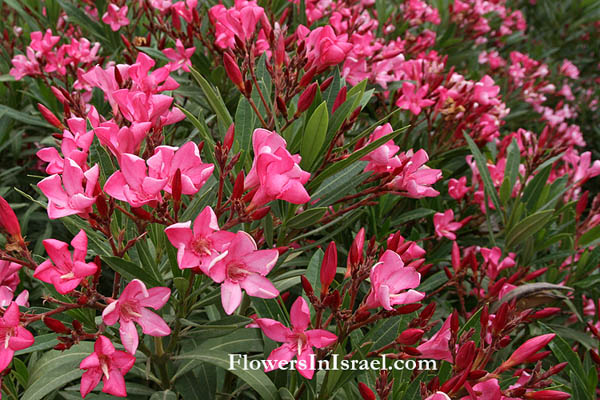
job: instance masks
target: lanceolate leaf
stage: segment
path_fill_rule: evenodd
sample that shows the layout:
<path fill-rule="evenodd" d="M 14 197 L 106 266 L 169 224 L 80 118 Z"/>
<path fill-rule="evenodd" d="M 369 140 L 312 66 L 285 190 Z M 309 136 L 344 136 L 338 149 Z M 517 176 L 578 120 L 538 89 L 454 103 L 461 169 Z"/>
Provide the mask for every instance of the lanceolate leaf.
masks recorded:
<path fill-rule="evenodd" d="M 261 370 L 245 370 L 240 367 L 236 368 L 230 369 L 230 354 L 218 351 L 212 351 L 208 353 L 205 351 L 190 353 L 180 355 L 175 359 L 184 360 L 197 360 L 211 364 L 221 368 L 227 370 L 241 379 L 259 394 L 260 398 L 266 400 L 279 400 L 278 390 L 267 375 Z"/>

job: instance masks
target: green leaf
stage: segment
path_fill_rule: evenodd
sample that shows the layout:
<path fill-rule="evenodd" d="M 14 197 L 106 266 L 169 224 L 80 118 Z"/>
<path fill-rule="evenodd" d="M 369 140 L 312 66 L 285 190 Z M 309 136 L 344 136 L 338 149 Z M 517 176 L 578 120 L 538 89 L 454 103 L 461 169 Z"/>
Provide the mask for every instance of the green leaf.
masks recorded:
<path fill-rule="evenodd" d="M 326 102 L 324 101 L 315 109 L 308 122 L 303 135 L 300 154 L 301 154 L 302 159 L 300 164 L 303 169 L 310 170 L 314 162 L 323 150 L 329 119 L 329 115 Z"/>
<path fill-rule="evenodd" d="M 600 225 L 597 225 L 584 233 L 580 238 L 578 243 L 580 248 L 596 246 L 600 242 Z"/>
<path fill-rule="evenodd" d="M 315 207 L 317 208 L 312 208 L 305 211 L 300 214 L 293 217 L 288 221 L 287 226 L 293 229 L 301 229 L 313 225 L 323 217 L 327 210 L 327 207 Z"/>
<path fill-rule="evenodd" d="M 203 351 L 183 354 L 175 358 L 181 360 L 197 360 L 211 364 L 228 371 L 237 376 L 255 390 L 263 400 L 279 400 L 278 390 L 266 374 L 261 370 L 245 370 L 241 368 L 237 368 L 229 369 L 230 365 L 230 355 L 224 352 L 216 351 L 212 351 L 208 354 L 204 349 Z"/>
<path fill-rule="evenodd" d="M 164 390 L 166 391 L 156 392 L 150 397 L 150 400 L 177 400 L 178 397 L 176 393 L 170 390 Z"/>
<path fill-rule="evenodd" d="M 211 107 L 216 114 L 221 126 L 222 131 L 225 132 L 233 122 L 232 118 L 224 103 L 222 98 L 212 86 L 198 71 L 193 68 L 190 68 L 193 77 L 197 81 L 206 97 Z"/>
<path fill-rule="evenodd" d="M 0 103 L 0 117 L 5 116 L 10 118 L 24 123 L 30 125 L 42 127 L 47 128 L 56 129 L 44 120 L 34 117 L 27 113 L 21 112 Z"/>
<path fill-rule="evenodd" d="M 548 210 L 540 211 L 525 218 L 515 225 L 514 228 L 508 230 L 506 234 L 506 247 L 510 249 L 521 243 L 526 239 L 531 237 L 545 226 L 553 218 L 554 209 Z"/>
<path fill-rule="evenodd" d="M 470 150 L 474 158 L 481 177 L 483 181 L 485 191 L 491 199 L 497 211 L 501 210 L 500 200 L 497 192 L 493 184 L 486 160 L 473 140 L 466 132 L 464 136 Z"/>
<path fill-rule="evenodd" d="M 93 352 L 93 343 L 89 342 L 85 342 L 73 346 L 69 350 L 61 351 L 52 350 L 44 354 L 32 367 L 28 386 L 22 396 L 20 400 L 40 400 L 55 390 L 60 388 L 69 382 L 82 376 L 83 370 L 79 370 L 79 365 L 82 360 Z"/>
<path fill-rule="evenodd" d="M 402 224 L 414 220 L 426 217 L 435 214 L 435 210 L 424 208 L 417 208 L 404 213 L 402 213 L 400 217 L 394 220 L 393 225 L 397 225 Z"/>
<path fill-rule="evenodd" d="M 240 97 L 236 111 L 235 118 L 235 142 L 238 146 L 234 151 L 242 151 L 240 162 L 243 166 L 245 160 L 250 154 L 252 150 L 252 137 L 257 118 L 252 109 L 248 100 L 244 97 Z"/>
<path fill-rule="evenodd" d="M 101 256 L 102 261 L 107 263 L 109 267 L 120 274 L 120 275 L 129 280 L 135 279 L 139 279 L 153 287 L 162 285 L 162 283 L 155 278 L 153 274 L 149 273 L 147 268 L 144 268 L 130 261 L 118 257 L 110 256 Z"/>
<path fill-rule="evenodd" d="M 540 196 L 546 185 L 552 167 L 553 166 L 549 165 L 534 176 L 534 177 L 527 185 L 524 190 L 522 198 L 522 202 L 526 204 L 528 210 L 532 210 L 535 205 L 539 200 Z"/>

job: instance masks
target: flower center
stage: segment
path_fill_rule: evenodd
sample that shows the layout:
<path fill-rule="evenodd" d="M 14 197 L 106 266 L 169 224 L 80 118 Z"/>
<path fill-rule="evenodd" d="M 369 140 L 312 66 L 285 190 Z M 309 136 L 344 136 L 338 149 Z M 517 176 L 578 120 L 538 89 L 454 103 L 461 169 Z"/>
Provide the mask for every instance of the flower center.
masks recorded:
<path fill-rule="evenodd" d="M 0 341 L 2 341 L 4 345 L 4 347 L 6 350 L 9 346 L 9 342 L 11 337 L 15 335 L 16 331 L 14 327 L 7 327 L 0 330 Z"/>
<path fill-rule="evenodd" d="M 122 317 L 123 317 L 127 320 L 138 318 L 142 316 L 139 311 L 139 306 L 131 301 L 127 301 L 120 305 L 120 313 Z"/>
<path fill-rule="evenodd" d="M 100 367 L 104 376 L 108 379 L 109 379 L 109 375 L 111 359 L 107 355 L 103 354 L 99 354 L 98 357 L 100 363 Z"/>
<path fill-rule="evenodd" d="M 243 264 L 238 262 L 232 262 L 227 265 L 227 277 L 232 281 L 237 283 L 238 281 L 242 280 L 246 277 L 252 273 L 245 269 Z"/>
<path fill-rule="evenodd" d="M 193 252 L 200 256 L 206 256 L 211 254 L 211 242 L 207 239 L 203 237 L 200 237 L 193 241 L 191 248 L 192 247 Z"/>

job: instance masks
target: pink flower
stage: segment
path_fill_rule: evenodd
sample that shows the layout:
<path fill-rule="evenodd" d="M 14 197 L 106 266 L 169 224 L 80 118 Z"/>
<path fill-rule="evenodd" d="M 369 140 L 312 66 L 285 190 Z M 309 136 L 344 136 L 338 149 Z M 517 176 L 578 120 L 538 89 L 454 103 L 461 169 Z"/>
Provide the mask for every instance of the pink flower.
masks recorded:
<path fill-rule="evenodd" d="M 446 393 L 439 391 L 424 399 L 427 400 L 451 400 L 451 399 Z"/>
<path fill-rule="evenodd" d="M 0 335 L 3 343 L 0 347 L 0 371 L 4 371 L 11 362 L 15 351 L 21 350 L 31 346 L 34 342 L 34 338 L 32 334 L 20 324 L 20 314 L 18 305 L 12 301 L 0 319 Z"/>
<path fill-rule="evenodd" d="M 466 385 L 467 391 L 469 392 L 469 396 L 465 396 L 460 400 L 510 400 L 502 395 L 499 384 L 497 379 L 493 378 L 476 384 L 472 388 L 468 385 Z"/>
<path fill-rule="evenodd" d="M 336 35 L 330 24 L 310 31 L 306 27 L 299 28 L 297 34 L 299 38 L 305 40 L 309 65 L 317 65 L 320 70 L 336 65 L 344 61 L 348 53 L 352 50 L 353 46 L 348 40 L 348 34 Z"/>
<path fill-rule="evenodd" d="M 10 305 L 13 301 L 19 306 L 30 307 L 28 302 L 29 298 L 29 293 L 27 290 L 23 290 L 15 299 L 14 294 L 14 290 L 7 286 L 0 286 L 0 307 L 6 307 Z"/>
<path fill-rule="evenodd" d="M 413 267 L 405 266 L 400 256 L 392 250 L 386 250 L 379 261 L 372 269 L 370 273 L 371 289 L 365 304 L 369 308 L 382 307 L 387 310 L 392 310 L 393 306 L 417 302 L 424 298 L 426 294 L 411 289 L 418 287 L 420 283 L 420 275 Z"/>
<path fill-rule="evenodd" d="M 141 143 L 145 138 L 151 127 L 151 122 L 133 122 L 130 127 L 125 126 L 121 127 L 111 120 L 100 124 L 94 131 L 101 144 L 106 147 L 119 159 L 122 153 L 127 153 L 136 154 L 139 150 Z"/>
<path fill-rule="evenodd" d="M 410 110 L 414 115 L 418 115 L 423 108 L 433 105 L 435 102 L 432 100 L 423 99 L 427 94 L 429 87 L 427 84 L 416 89 L 415 85 L 409 82 L 403 82 L 401 90 L 403 91 L 396 104 L 400 108 L 406 110 Z"/>
<path fill-rule="evenodd" d="M 565 76 L 572 79 L 578 79 L 579 75 L 579 71 L 577 67 L 571 62 L 569 60 L 565 59 L 559 70 L 560 73 Z"/>
<path fill-rule="evenodd" d="M 259 318 L 255 321 L 260 327 L 266 336 L 275 341 L 284 343 L 283 345 L 273 350 L 267 359 L 274 363 L 269 365 L 265 369 L 266 372 L 280 368 L 296 355 L 298 361 L 297 368 L 298 372 L 304 377 L 308 379 L 312 379 L 315 368 L 312 361 L 314 357 L 313 347 L 324 348 L 336 342 L 338 336 L 328 331 L 320 329 L 307 330 L 310 324 L 310 314 L 308 305 L 302 297 L 298 297 L 292 306 L 290 313 L 290 317 L 292 329 L 286 327 L 278 321 L 266 318 Z"/>
<path fill-rule="evenodd" d="M 14 291 L 17 287 L 20 282 L 19 274 L 18 273 L 22 267 L 20 264 L 8 261 L 0 260 L 0 286 L 7 287 Z M 2 199 L 0 196 L 0 200 Z"/>
<path fill-rule="evenodd" d="M 83 374 L 81 379 L 80 392 L 83 398 L 93 390 L 102 378 L 103 384 L 102 392 L 116 396 L 123 397 L 127 396 L 124 376 L 134 365 L 136 358 L 127 352 L 116 350 L 110 340 L 104 336 L 99 336 L 94 345 L 94 352 L 82 360 L 80 364 L 80 369 L 86 370 Z"/>
<path fill-rule="evenodd" d="M 438 196 L 439 192 L 430 187 L 442 177 L 441 170 L 436 169 L 432 169 L 423 164 L 428 161 L 428 154 L 422 149 L 413 154 L 411 150 L 398 156 L 404 162 L 404 166 L 401 172 L 394 178 L 390 184 L 392 188 L 399 191 L 406 192 L 405 196 L 413 198 L 432 197 Z"/>
<path fill-rule="evenodd" d="M 468 193 L 470 189 L 466 186 L 467 182 L 467 176 L 463 176 L 458 179 L 450 178 L 448 185 L 448 192 L 451 197 L 456 200 L 460 200 Z"/>
<path fill-rule="evenodd" d="M 195 219 L 192 231 L 191 221 L 173 224 L 164 230 L 173 246 L 177 247 L 178 251 L 177 257 L 179 268 L 183 269 L 190 268 L 199 268 L 207 275 L 210 265 L 226 250 L 229 244 L 235 238 L 235 233 L 219 230 L 217 218 L 211 207 L 207 206 L 203 210 Z"/>
<path fill-rule="evenodd" d="M 419 358 L 443 360 L 450 362 L 452 362 L 452 356 L 449 347 L 449 341 L 451 337 L 450 325 L 451 317 L 450 315 L 444 323 L 438 332 L 437 332 L 427 341 L 418 346 L 417 349 L 421 354 Z"/>
<path fill-rule="evenodd" d="M 59 41 L 61 36 L 53 36 L 51 29 L 47 29 L 45 33 L 43 34 L 39 31 L 32 32 L 30 36 L 31 36 L 31 42 L 29 46 L 35 51 L 45 55 L 50 52 Z"/>
<path fill-rule="evenodd" d="M 119 330 L 122 343 L 126 350 L 131 354 L 135 354 L 139 342 L 138 333 L 136 328 L 134 322 L 141 326 L 144 334 L 155 336 L 168 336 L 171 332 L 169 327 L 162 318 L 155 313 L 147 309 L 147 307 L 157 310 L 163 307 L 169 299 L 171 292 L 169 288 L 165 287 L 156 287 L 147 289 L 144 283 L 137 279 L 134 279 L 125 287 L 118 300 L 111 302 L 104 310 L 102 314 L 103 322 L 110 326 L 120 322 Z"/>
<path fill-rule="evenodd" d="M 81 282 L 85 278 L 96 273 L 98 266 L 92 262 L 86 263 L 85 259 L 87 252 L 88 240 L 85 231 L 81 230 L 70 242 L 74 250 L 72 257 L 69 252 L 67 243 L 53 239 L 47 239 L 42 242 L 50 258 L 38 266 L 34 273 L 34 277 L 48 283 L 52 284 L 60 294 L 65 294 L 70 292 L 76 288 Z"/>
<path fill-rule="evenodd" d="M 8 73 L 16 79 L 14 80 L 20 80 L 26 76 L 32 76 L 40 74 L 41 72 L 39 64 L 36 58 L 34 50 L 30 46 L 26 50 L 26 55 L 19 54 L 14 56 L 11 61 L 13 66 Z"/>
<path fill-rule="evenodd" d="M 78 214 L 85 214 L 91 212 L 91 206 L 95 203 L 96 199 L 94 192 L 98 179 L 99 171 L 98 164 L 84 172 L 80 166 L 73 160 L 66 158 L 64 162 L 64 167 L 62 175 L 54 174 L 40 181 L 37 185 L 48 199 L 48 214 L 50 219 L 62 218 L 69 215 Z"/>
<path fill-rule="evenodd" d="M 251 296 L 268 299 L 277 297 L 279 292 L 265 276 L 269 273 L 274 266 L 278 258 L 278 251 L 274 249 L 264 250 L 258 250 L 254 240 L 247 232 L 239 231 L 235 235 L 228 248 L 221 256 L 213 260 L 208 269 L 208 275 L 216 282 L 221 284 L 221 298 L 224 309 L 228 315 L 232 314 L 239 305 L 242 297 L 242 288 Z"/>
<path fill-rule="evenodd" d="M 120 8 L 114 4 L 110 3 L 108 6 L 107 10 L 103 16 L 102 21 L 110 26 L 113 31 L 117 31 L 123 26 L 129 25 L 130 22 L 128 18 L 127 19 L 128 6 L 124 6 Z"/>
<path fill-rule="evenodd" d="M 478 104 L 486 106 L 489 105 L 496 106 L 500 104 L 500 101 L 497 97 L 500 91 L 500 87 L 494 85 L 494 80 L 486 74 L 479 82 L 475 83 L 473 93 L 473 98 Z"/>
<path fill-rule="evenodd" d="M 487 265 L 487 275 L 492 279 L 494 279 L 498 276 L 499 272 L 507 268 L 510 268 L 516 265 L 515 258 L 516 257 L 515 253 L 510 253 L 502 260 L 500 260 L 502 253 L 501 248 L 495 247 L 491 249 L 485 248 L 481 248 L 480 252 L 485 261 Z"/>
<path fill-rule="evenodd" d="M 180 68 L 187 72 L 190 72 L 190 68 L 192 65 L 190 59 L 195 51 L 195 47 L 191 47 L 186 49 L 180 39 L 177 39 L 175 49 L 171 48 L 167 48 L 163 50 L 163 54 L 170 60 L 169 66 L 171 67 L 171 71 L 175 71 Z"/>
<path fill-rule="evenodd" d="M 256 129 L 253 134 L 253 147 L 255 156 L 252 167 L 245 179 L 244 188 L 248 189 L 258 186 L 258 190 L 252 199 L 251 207 L 257 207 L 276 199 L 284 200 L 296 204 L 302 204 L 309 201 L 310 197 L 303 185 L 309 180 L 311 174 L 300 169 L 299 163 L 301 159 L 299 155 L 291 155 L 286 148 L 286 142 L 279 134 L 263 129 Z"/>
<path fill-rule="evenodd" d="M 169 125 L 181 120 L 186 116 L 178 109 L 169 110 L 174 99 L 170 96 L 159 94 L 147 94 L 141 91 L 133 91 L 125 89 L 116 90 L 112 95 L 123 117 L 132 123 L 151 122 L 153 126 Z"/>
<path fill-rule="evenodd" d="M 192 195 L 198 192 L 212 174 L 214 168 L 214 164 L 206 164 L 202 162 L 198 147 L 195 143 L 190 141 L 179 148 L 167 146 L 158 146 L 155 150 L 154 155 L 147 161 L 151 175 L 158 177 L 167 177 L 167 183 L 164 188 L 165 192 L 172 193 L 172 180 L 178 169 L 181 174 L 181 178 L 182 194 L 188 195 Z"/>
<path fill-rule="evenodd" d="M 455 232 L 463 226 L 465 222 L 454 222 L 454 213 L 452 209 L 448 209 L 443 213 L 436 213 L 433 218 L 435 230 L 436 235 L 438 238 L 445 237 L 451 240 L 456 240 L 456 236 Z"/>
<path fill-rule="evenodd" d="M 367 161 L 369 162 L 365 168 L 365 171 L 383 172 L 390 172 L 402 165 L 400 158 L 396 154 L 400 148 L 391 140 L 390 140 L 361 159 L 363 161 Z M 371 135 L 367 144 L 371 143 L 389 134 L 393 131 L 392 127 L 388 122 L 384 125 L 377 127 Z"/>
<path fill-rule="evenodd" d="M 125 153 L 121 155 L 120 164 L 121 170 L 117 171 L 110 176 L 107 180 L 104 187 L 105 192 L 116 199 L 127 202 L 133 207 L 140 207 L 147 204 L 162 200 L 161 191 L 167 183 L 169 177 L 163 177 L 149 176 L 147 169 L 146 162 L 141 158 L 131 154 Z"/>
<path fill-rule="evenodd" d="M 263 26 L 268 25 L 269 27 L 263 8 L 257 5 L 256 1 L 239 0 L 235 0 L 235 6 L 229 9 L 221 4 L 213 6 L 209 11 L 209 17 L 211 22 L 215 27 L 215 41 L 216 45 L 223 49 L 236 47 L 235 35 L 244 42 L 251 38 L 255 32 L 259 20 Z"/>

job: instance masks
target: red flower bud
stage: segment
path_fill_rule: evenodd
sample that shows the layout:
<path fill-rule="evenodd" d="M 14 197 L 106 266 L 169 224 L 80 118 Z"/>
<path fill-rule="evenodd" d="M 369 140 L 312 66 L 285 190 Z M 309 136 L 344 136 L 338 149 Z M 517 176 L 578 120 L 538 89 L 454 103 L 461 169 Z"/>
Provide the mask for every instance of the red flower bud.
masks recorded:
<path fill-rule="evenodd" d="M 316 66 L 311 67 L 308 71 L 307 70 L 300 80 L 299 85 L 301 88 L 305 87 L 311 82 L 317 71 L 317 70 Z"/>
<path fill-rule="evenodd" d="M 422 322 L 422 326 L 423 325 L 427 324 L 430 319 L 435 311 L 436 307 L 436 303 L 432 302 L 425 307 L 421 313 L 420 312 L 419 318 Z"/>
<path fill-rule="evenodd" d="M 576 208 L 576 218 L 579 219 L 585 210 L 587 206 L 589 194 L 589 191 L 585 191 L 580 198 L 577 203 Z"/>
<path fill-rule="evenodd" d="M 524 279 L 526 281 L 532 280 L 544 274 L 548 269 L 548 267 L 543 267 L 525 276 Z"/>
<path fill-rule="evenodd" d="M 488 374 L 488 372 L 484 370 L 472 370 L 474 371 L 470 371 L 468 375 L 468 380 L 477 380 Z"/>
<path fill-rule="evenodd" d="M 312 296 L 314 293 L 314 291 L 312 286 L 308 280 L 304 275 L 301 275 L 301 283 L 304 291 L 308 296 Z"/>
<path fill-rule="evenodd" d="M 405 305 L 399 307 L 394 310 L 394 314 L 397 315 L 409 314 L 416 311 L 422 307 L 422 303 L 414 303 Z"/>
<path fill-rule="evenodd" d="M 131 212 L 137 217 L 144 220 L 149 221 L 153 221 L 154 219 L 152 215 L 141 207 L 137 207 L 139 208 L 131 208 Z"/>
<path fill-rule="evenodd" d="M 591 349 L 590 351 L 590 355 L 593 361 L 599 366 L 600 366 L 600 356 L 595 350 Z"/>
<path fill-rule="evenodd" d="M 374 400 L 377 398 L 376 397 L 373 391 L 365 384 L 359 381 L 358 386 L 358 387 L 360 394 L 364 400 Z"/>
<path fill-rule="evenodd" d="M 458 371 L 462 370 L 468 367 L 473 360 L 475 356 L 476 352 L 476 346 L 474 341 L 469 341 L 462 345 L 459 349 L 456 356 L 455 366 Z"/>
<path fill-rule="evenodd" d="M 224 67 L 229 78 L 240 90 L 240 91 L 244 92 L 244 80 L 241 72 L 237 62 L 233 59 L 229 53 L 225 53 L 223 56 Z"/>
<path fill-rule="evenodd" d="M 21 231 L 19 223 L 17 218 L 14 212 L 6 200 L 0 195 L 0 227 L 7 233 L 15 238 L 21 238 Z"/>
<path fill-rule="evenodd" d="M 396 339 L 396 343 L 403 345 L 412 345 L 419 341 L 425 332 L 422 329 L 410 328 L 402 332 Z"/>
<path fill-rule="evenodd" d="M 65 334 L 69 334 L 70 330 L 60 321 L 50 317 L 43 317 L 42 320 L 46 326 L 54 332 L 56 333 Z"/>
<path fill-rule="evenodd" d="M 56 87 L 52 86 L 51 85 L 51 90 L 54 95 L 60 103 L 64 105 L 67 101 L 67 100 L 61 90 Z"/>
<path fill-rule="evenodd" d="M 40 103 L 37 104 L 38 109 L 46 121 L 57 128 L 61 130 L 65 129 L 64 125 L 60 121 L 50 110 Z"/>
<path fill-rule="evenodd" d="M 320 89 L 322 92 L 326 90 L 331 84 L 333 81 L 334 76 L 331 76 L 326 79 L 322 84 L 321 82 Z"/>
<path fill-rule="evenodd" d="M 298 101 L 298 105 L 296 114 L 298 115 L 305 111 L 309 108 L 313 101 L 315 97 L 318 84 L 315 82 L 306 88 L 300 96 Z"/>
<path fill-rule="evenodd" d="M 534 313 L 531 317 L 531 318 L 536 319 L 540 319 L 549 317 L 557 314 L 561 312 L 561 309 L 557 307 L 548 307 Z"/>
<path fill-rule="evenodd" d="M 455 311 L 454 311 L 451 316 L 451 330 L 454 335 L 456 335 L 459 329 L 459 322 L 458 313 Z"/>
<path fill-rule="evenodd" d="M 182 186 L 181 177 L 181 171 L 178 167 L 173 177 L 172 184 L 172 196 L 176 203 L 179 203 L 181 199 Z"/>
<path fill-rule="evenodd" d="M 403 350 L 403 352 L 409 355 L 413 356 L 417 356 L 421 355 L 421 353 L 417 348 L 413 347 L 404 347 Z"/>
<path fill-rule="evenodd" d="M 346 277 L 350 277 L 353 268 L 362 262 L 363 258 L 363 251 L 365 235 L 365 231 L 362 227 L 357 234 L 351 246 L 350 250 L 348 254 L 347 267 Z"/>
<path fill-rule="evenodd" d="M 234 141 L 235 133 L 235 125 L 233 122 L 229 127 L 226 133 L 224 140 L 223 145 L 228 151 L 231 150 Z"/>
<path fill-rule="evenodd" d="M 571 395 L 563 392 L 552 390 L 542 390 L 537 392 L 531 392 L 525 393 L 525 398 L 529 399 L 538 400 L 561 400 L 570 399 Z"/>
<path fill-rule="evenodd" d="M 347 95 L 347 87 L 343 86 L 338 93 L 332 107 L 332 114 L 346 101 Z M 399 237 L 399 232 L 397 234 Z"/>
<path fill-rule="evenodd" d="M 263 218 L 268 214 L 270 210 L 270 206 L 266 206 L 259 209 L 258 209 L 250 215 L 250 217 L 254 222 Z"/>
<path fill-rule="evenodd" d="M 275 61 L 277 66 L 282 66 L 285 61 L 286 52 L 285 51 L 285 46 L 284 37 L 281 33 L 278 37 L 276 45 L 275 56 Z"/>
<path fill-rule="evenodd" d="M 276 102 L 277 108 L 281 113 L 284 117 L 287 117 L 288 113 L 287 107 L 282 97 L 281 96 L 277 96 L 276 98 Z"/>
<path fill-rule="evenodd" d="M 461 267 L 460 256 L 460 250 L 458 245 L 456 241 L 453 241 L 451 256 L 452 264 L 454 271 L 457 272 L 459 271 Z"/>
<path fill-rule="evenodd" d="M 244 181 L 245 179 L 243 170 L 241 170 L 236 178 L 235 182 L 233 187 L 232 196 L 233 199 L 237 199 L 241 197 L 244 191 Z"/>
<path fill-rule="evenodd" d="M 322 263 L 321 268 L 320 274 L 321 288 L 321 294 L 322 296 L 327 293 L 330 285 L 333 281 L 335 277 L 337 268 L 337 250 L 336 245 L 333 240 L 328 246 L 325 252 Z"/>

